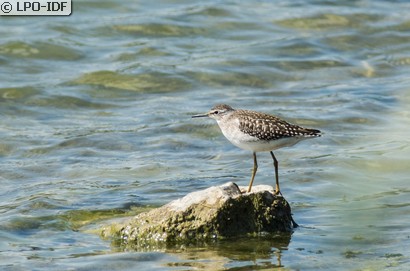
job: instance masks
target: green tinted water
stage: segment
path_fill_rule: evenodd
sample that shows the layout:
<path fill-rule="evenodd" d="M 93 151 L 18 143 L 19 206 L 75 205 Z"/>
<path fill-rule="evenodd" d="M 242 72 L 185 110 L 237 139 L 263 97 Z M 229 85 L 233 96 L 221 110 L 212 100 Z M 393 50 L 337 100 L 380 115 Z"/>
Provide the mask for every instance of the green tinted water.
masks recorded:
<path fill-rule="evenodd" d="M 135 270 L 190 270 L 197 269 L 268 270 L 280 267 L 285 270 L 405 270 L 409 268 L 410 235 L 407 216 L 410 210 L 408 201 L 410 102 L 408 73 L 410 56 L 408 3 L 404 1 L 341 2 L 321 1 L 275 2 L 195 2 L 190 1 L 141 3 L 132 1 L 75 1 L 73 14 L 68 17 L 0 17 L 0 184 L 0 266 L 6 270 Z M 247 185 L 252 167 L 252 155 L 229 144 L 212 121 L 190 119 L 191 115 L 205 112 L 216 103 L 227 103 L 237 108 L 251 109 L 279 115 L 292 122 L 322 130 L 325 136 L 274 153 L 279 160 L 282 191 L 292 206 L 295 219 L 301 226 L 290 236 L 260 239 L 243 238 L 194 247 L 139 251 L 123 251 L 122 247 L 93 233 L 101 224 L 178 198 L 190 192 L 231 181 Z M 261 154 L 255 184 L 273 184 L 273 170 L 269 154 Z"/>

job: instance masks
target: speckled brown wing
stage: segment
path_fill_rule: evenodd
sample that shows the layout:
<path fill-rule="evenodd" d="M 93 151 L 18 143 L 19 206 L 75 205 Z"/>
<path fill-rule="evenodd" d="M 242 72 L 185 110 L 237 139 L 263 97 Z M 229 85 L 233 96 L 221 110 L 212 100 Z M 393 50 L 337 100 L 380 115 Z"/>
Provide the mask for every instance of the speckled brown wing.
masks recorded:
<path fill-rule="evenodd" d="M 255 137 L 259 139 L 268 141 L 291 137 L 309 137 L 320 136 L 320 130 L 310 129 L 305 128 L 295 125 L 291 124 L 277 117 L 263 113 L 253 111 L 243 110 L 237 110 L 237 114 L 241 115 L 239 118 L 240 122 L 239 125 L 239 129 L 243 132 Z"/>

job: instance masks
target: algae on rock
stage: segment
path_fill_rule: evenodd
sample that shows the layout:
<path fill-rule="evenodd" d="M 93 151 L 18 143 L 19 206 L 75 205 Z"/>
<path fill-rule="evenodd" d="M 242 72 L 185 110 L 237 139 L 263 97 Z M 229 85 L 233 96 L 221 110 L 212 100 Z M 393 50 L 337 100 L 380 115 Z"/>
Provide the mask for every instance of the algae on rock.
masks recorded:
<path fill-rule="evenodd" d="M 266 233 L 291 232 L 293 223 L 289 203 L 280 195 L 274 195 L 272 186 L 262 185 L 253 187 L 253 191 L 249 193 L 242 193 L 239 187 L 232 182 L 221 186 L 216 186 L 203 190 L 191 193 L 182 198 L 171 202 L 159 208 L 138 215 L 125 222 L 116 234 L 124 245 L 130 245 L 134 247 L 144 247 L 161 244 L 171 244 L 177 242 L 189 243 L 245 235 L 259 235 Z"/>

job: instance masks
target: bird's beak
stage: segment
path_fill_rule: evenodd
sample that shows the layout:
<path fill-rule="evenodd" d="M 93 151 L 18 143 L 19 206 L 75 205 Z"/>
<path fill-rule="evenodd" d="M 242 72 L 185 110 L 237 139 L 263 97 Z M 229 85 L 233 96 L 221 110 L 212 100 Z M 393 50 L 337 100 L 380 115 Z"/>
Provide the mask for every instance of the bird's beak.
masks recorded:
<path fill-rule="evenodd" d="M 201 114 L 192 116 L 192 118 L 204 117 L 208 117 L 210 115 L 207 113 L 205 114 Z"/>

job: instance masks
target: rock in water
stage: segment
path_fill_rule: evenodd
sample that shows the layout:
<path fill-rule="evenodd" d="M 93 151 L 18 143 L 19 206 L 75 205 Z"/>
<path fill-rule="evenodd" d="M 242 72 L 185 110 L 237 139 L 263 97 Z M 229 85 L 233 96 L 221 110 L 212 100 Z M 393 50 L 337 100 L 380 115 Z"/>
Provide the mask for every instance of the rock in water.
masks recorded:
<path fill-rule="evenodd" d="M 176 242 L 183 242 L 187 243 L 229 237 L 248 235 L 258 235 L 264 233 L 292 232 L 292 221 L 290 205 L 282 196 L 273 194 L 273 187 L 265 185 L 254 186 L 252 192 L 242 194 L 239 187 L 231 182 L 220 186 L 216 186 L 203 190 L 191 193 L 182 198 L 171 202 L 159 208 L 138 215 L 124 223 L 118 234 L 124 244 L 140 247 L 149 246 L 160 243 L 170 244 Z"/>

